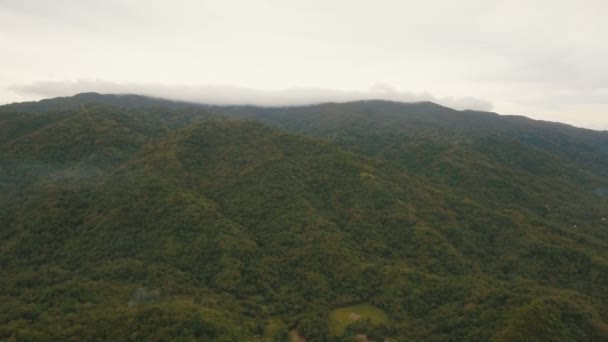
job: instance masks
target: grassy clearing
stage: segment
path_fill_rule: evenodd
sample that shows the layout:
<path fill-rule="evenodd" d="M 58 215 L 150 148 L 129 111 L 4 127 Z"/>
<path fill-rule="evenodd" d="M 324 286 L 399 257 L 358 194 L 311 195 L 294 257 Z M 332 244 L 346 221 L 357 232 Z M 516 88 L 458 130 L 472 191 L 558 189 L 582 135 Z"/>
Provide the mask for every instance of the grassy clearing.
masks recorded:
<path fill-rule="evenodd" d="M 356 305 L 334 309 L 329 316 L 329 328 L 332 335 L 337 336 L 341 336 L 348 325 L 358 320 L 365 319 L 369 319 L 372 324 L 390 324 L 390 319 L 383 310 L 367 304 Z"/>
<path fill-rule="evenodd" d="M 268 321 L 268 322 L 264 329 L 264 335 L 262 341 L 271 341 L 275 340 L 276 337 L 280 336 L 283 332 L 287 330 L 287 328 L 281 320 L 277 318 L 273 318 Z"/>

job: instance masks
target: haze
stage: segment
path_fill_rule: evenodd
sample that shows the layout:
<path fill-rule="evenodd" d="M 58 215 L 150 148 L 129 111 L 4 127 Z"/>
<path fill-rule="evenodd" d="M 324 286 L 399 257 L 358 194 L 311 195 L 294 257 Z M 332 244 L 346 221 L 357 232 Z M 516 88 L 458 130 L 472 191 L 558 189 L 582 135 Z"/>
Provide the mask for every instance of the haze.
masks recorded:
<path fill-rule="evenodd" d="M 1 0 L 0 8 L 0 103 L 32 100 L 87 91 L 132 93 L 221 104 L 295 105 L 320 102 L 375 98 L 408 101 L 430 100 L 459 109 L 493 110 L 502 114 L 517 114 L 597 129 L 608 129 L 608 46 L 604 40 L 608 33 L 608 1 L 511 1 L 507 2 L 469 1 L 182 1 L 57 1 Z"/>

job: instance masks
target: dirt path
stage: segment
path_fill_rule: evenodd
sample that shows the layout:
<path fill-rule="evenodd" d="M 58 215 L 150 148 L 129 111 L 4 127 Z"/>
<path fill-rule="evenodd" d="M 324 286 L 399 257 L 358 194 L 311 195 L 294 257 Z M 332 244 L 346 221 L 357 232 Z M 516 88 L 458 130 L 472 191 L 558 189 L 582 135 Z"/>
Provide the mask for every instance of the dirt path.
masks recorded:
<path fill-rule="evenodd" d="M 297 330 L 298 329 L 294 329 L 289 332 L 290 341 L 293 342 L 306 342 L 306 339 L 305 339 L 301 336 Z"/>

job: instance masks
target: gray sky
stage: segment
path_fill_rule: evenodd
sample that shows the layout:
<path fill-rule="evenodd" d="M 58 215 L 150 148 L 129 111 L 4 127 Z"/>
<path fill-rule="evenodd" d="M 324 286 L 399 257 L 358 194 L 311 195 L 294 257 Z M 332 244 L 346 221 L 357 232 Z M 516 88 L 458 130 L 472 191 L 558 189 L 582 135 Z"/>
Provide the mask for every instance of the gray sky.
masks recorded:
<path fill-rule="evenodd" d="M 512 0 L 508 1 L 456 0 L 393 1 L 385 0 L 272 0 L 214 1 L 52 0 L 0 0 L 0 103 L 38 99 L 87 91 L 136 93 L 215 103 L 244 103 L 268 105 L 300 104 L 327 101 L 344 101 L 362 98 L 382 98 L 405 101 L 431 100 L 451 107 L 491 110 L 504 114 L 517 114 L 598 129 L 608 129 L 608 1 L 602 0 Z"/>

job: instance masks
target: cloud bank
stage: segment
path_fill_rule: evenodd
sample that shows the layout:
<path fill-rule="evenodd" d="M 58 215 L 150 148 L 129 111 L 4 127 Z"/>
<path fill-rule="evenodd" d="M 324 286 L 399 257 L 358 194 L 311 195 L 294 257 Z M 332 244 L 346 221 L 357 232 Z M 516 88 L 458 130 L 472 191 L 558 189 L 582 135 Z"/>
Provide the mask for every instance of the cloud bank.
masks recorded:
<path fill-rule="evenodd" d="M 290 88 L 279 90 L 263 90 L 227 85 L 168 85 L 148 83 L 120 83 L 101 80 L 78 80 L 76 81 L 44 81 L 21 85 L 10 86 L 9 90 L 25 98 L 44 98 L 62 96 L 69 96 L 83 92 L 93 92 L 123 94 L 128 93 L 144 95 L 168 99 L 218 105 L 251 105 L 272 107 L 277 106 L 295 106 L 331 102 L 345 102 L 359 100 L 377 99 L 407 102 L 431 101 L 452 108 L 460 110 L 469 109 L 475 110 L 490 111 L 494 106 L 488 101 L 472 97 L 437 97 L 427 92 L 418 93 L 399 90 L 389 84 L 377 83 L 365 90 L 345 90 L 314 88 Z"/>
<path fill-rule="evenodd" d="M 0 104 L 89 91 L 138 93 L 199 102 L 280 105 L 376 98 L 410 101 L 430 100 L 457 108 L 490 109 L 490 103 L 479 99 L 491 99 L 494 111 L 568 123 L 595 129 L 608 129 L 608 44 L 603 43 L 608 32 L 608 0 L 557 1 L 551 0 L 489 2 L 481 0 L 398 1 L 338 0 L 277 1 L 273 0 L 181 0 L 177 2 L 147 0 L 144 7 L 136 0 L 78 1 L 0 0 Z M 369 88 L 376 81 L 386 82 L 396 87 L 379 85 Z M 448 94 L 458 98 L 444 98 Z"/>

